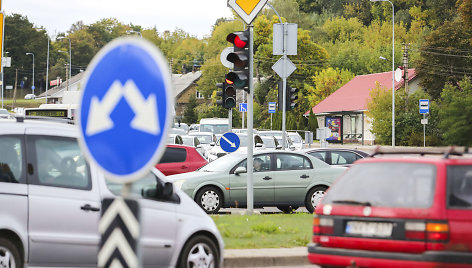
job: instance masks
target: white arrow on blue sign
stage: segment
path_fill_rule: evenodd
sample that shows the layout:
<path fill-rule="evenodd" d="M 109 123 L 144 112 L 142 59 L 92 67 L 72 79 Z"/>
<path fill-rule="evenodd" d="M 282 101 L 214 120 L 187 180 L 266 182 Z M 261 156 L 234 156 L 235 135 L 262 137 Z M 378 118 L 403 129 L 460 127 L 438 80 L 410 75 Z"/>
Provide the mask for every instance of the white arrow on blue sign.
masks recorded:
<path fill-rule="evenodd" d="M 230 153 L 235 151 L 239 148 L 240 144 L 240 140 L 238 136 L 235 133 L 229 132 L 223 134 L 219 141 L 221 149 L 226 152 Z"/>
<path fill-rule="evenodd" d="M 94 162 L 107 174 L 107 178 L 120 183 L 130 182 L 140 178 L 156 164 L 164 151 L 167 140 L 167 134 L 172 118 L 173 105 L 170 74 L 167 63 L 161 52 L 151 43 L 140 38 L 122 38 L 111 42 L 106 46 L 95 56 L 87 70 L 87 74 L 82 92 L 77 123 L 80 129 L 79 141 L 88 160 Z"/>

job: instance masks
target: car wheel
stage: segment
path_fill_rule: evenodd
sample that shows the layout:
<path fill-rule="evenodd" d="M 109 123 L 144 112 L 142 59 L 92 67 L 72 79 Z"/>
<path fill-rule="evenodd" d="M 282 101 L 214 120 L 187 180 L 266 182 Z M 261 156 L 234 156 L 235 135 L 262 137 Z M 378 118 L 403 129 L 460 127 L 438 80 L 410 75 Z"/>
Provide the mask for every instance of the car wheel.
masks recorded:
<path fill-rule="evenodd" d="M 308 193 L 306 197 L 305 204 L 306 202 L 306 209 L 311 213 L 313 213 L 316 207 L 321 200 L 322 198 L 325 194 L 328 187 L 324 186 L 316 186 L 311 189 Z"/>
<path fill-rule="evenodd" d="M 292 213 L 300 207 L 296 206 L 277 206 L 277 208 L 283 212 L 283 213 L 288 214 Z"/>
<path fill-rule="evenodd" d="M 217 213 L 221 207 L 222 205 L 223 200 L 222 195 L 219 190 L 215 187 L 205 187 L 199 191 L 196 197 L 196 201 L 198 205 L 204 209 L 206 213 L 210 214 Z"/>
<path fill-rule="evenodd" d="M 16 245 L 9 240 L 2 238 L 0 238 L 0 267 L 3 268 L 14 268 L 23 267 L 22 261 L 20 255 L 20 253 Z"/>
<path fill-rule="evenodd" d="M 185 245 L 180 255 L 178 267 L 181 268 L 201 267 L 210 268 L 219 268 L 219 258 L 217 248 L 215 244 L 211 239 L 206 236 L 199 235 L 190 239 Z"/>

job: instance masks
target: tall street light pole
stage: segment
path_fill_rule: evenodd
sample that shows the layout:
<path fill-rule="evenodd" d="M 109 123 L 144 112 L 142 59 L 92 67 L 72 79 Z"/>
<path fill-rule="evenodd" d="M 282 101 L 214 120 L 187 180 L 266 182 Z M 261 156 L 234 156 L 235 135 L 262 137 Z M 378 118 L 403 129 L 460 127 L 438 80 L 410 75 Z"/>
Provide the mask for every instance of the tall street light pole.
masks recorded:
<path fill-rule="evenodd" d="M 56 39 L 60 40 L 64 39 L 68 39 L 69 43 L 69 73 L 68 82 L 70 82 L 71 76 L 71 65 L 72 67 L 71 62 L 71 41 L 69 37 L 59 37 Z"/>
<path fill-rule="evenodd" d="M 32 67 L 33 65 L 32 81 L 32 93 L 34 96 L 34 88 L 35 90 L 34 81 L 34 53 L 28 53 L 30 52 L 26 53 L 26 55 L 32 55 L 33 62 Z"/>
<path fill-rule="evenodd" d="M 392 6 L 392 147 L 395 147 L 395 89 L 394 85 L 395 77 L 394 53 L 394 6 L 392 2 L 388 0 L 369 0 L 372 2 L 380 2 L 378 1 L 385 2 L 389 2 Z"/>

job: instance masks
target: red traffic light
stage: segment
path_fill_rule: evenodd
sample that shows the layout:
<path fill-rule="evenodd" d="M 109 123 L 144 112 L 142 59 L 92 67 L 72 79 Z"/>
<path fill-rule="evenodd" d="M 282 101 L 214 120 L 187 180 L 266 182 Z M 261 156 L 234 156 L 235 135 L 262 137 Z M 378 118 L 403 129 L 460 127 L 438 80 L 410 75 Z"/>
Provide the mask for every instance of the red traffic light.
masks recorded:
<path fill-rule="evenodd" d="M 247 29 L 246 31 L 240 32 L 231 33 L 228 35 L 227 36 L 227 41 L 234 44 L 237 48 L 245 48 L 248 46 L 249 40 L 249 32 Z"/>

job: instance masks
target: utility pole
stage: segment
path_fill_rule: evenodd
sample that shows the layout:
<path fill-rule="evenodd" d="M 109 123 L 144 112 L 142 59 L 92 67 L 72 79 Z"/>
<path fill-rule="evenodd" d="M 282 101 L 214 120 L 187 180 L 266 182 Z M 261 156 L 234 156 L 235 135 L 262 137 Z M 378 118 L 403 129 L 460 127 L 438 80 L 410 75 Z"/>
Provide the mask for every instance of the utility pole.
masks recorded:
<path fill-rule="evenodd" d="M 13 107 L 11 108 L 14 108 L 16 104 L 16 98 L 17 86 L 18 70 L 17 68 L 16 70 L 15 83 L 13 97 Z"/>
<path fill-rule="evenodd" d="M 408 52 L 409 48 L 409 44 L 404 43 L 403 59 L 404 73 L 405 92 L 408 96 L 409 91 L 408 90 L 408 67 L 409 69 L 408 56 L 409 58 Z"/>

